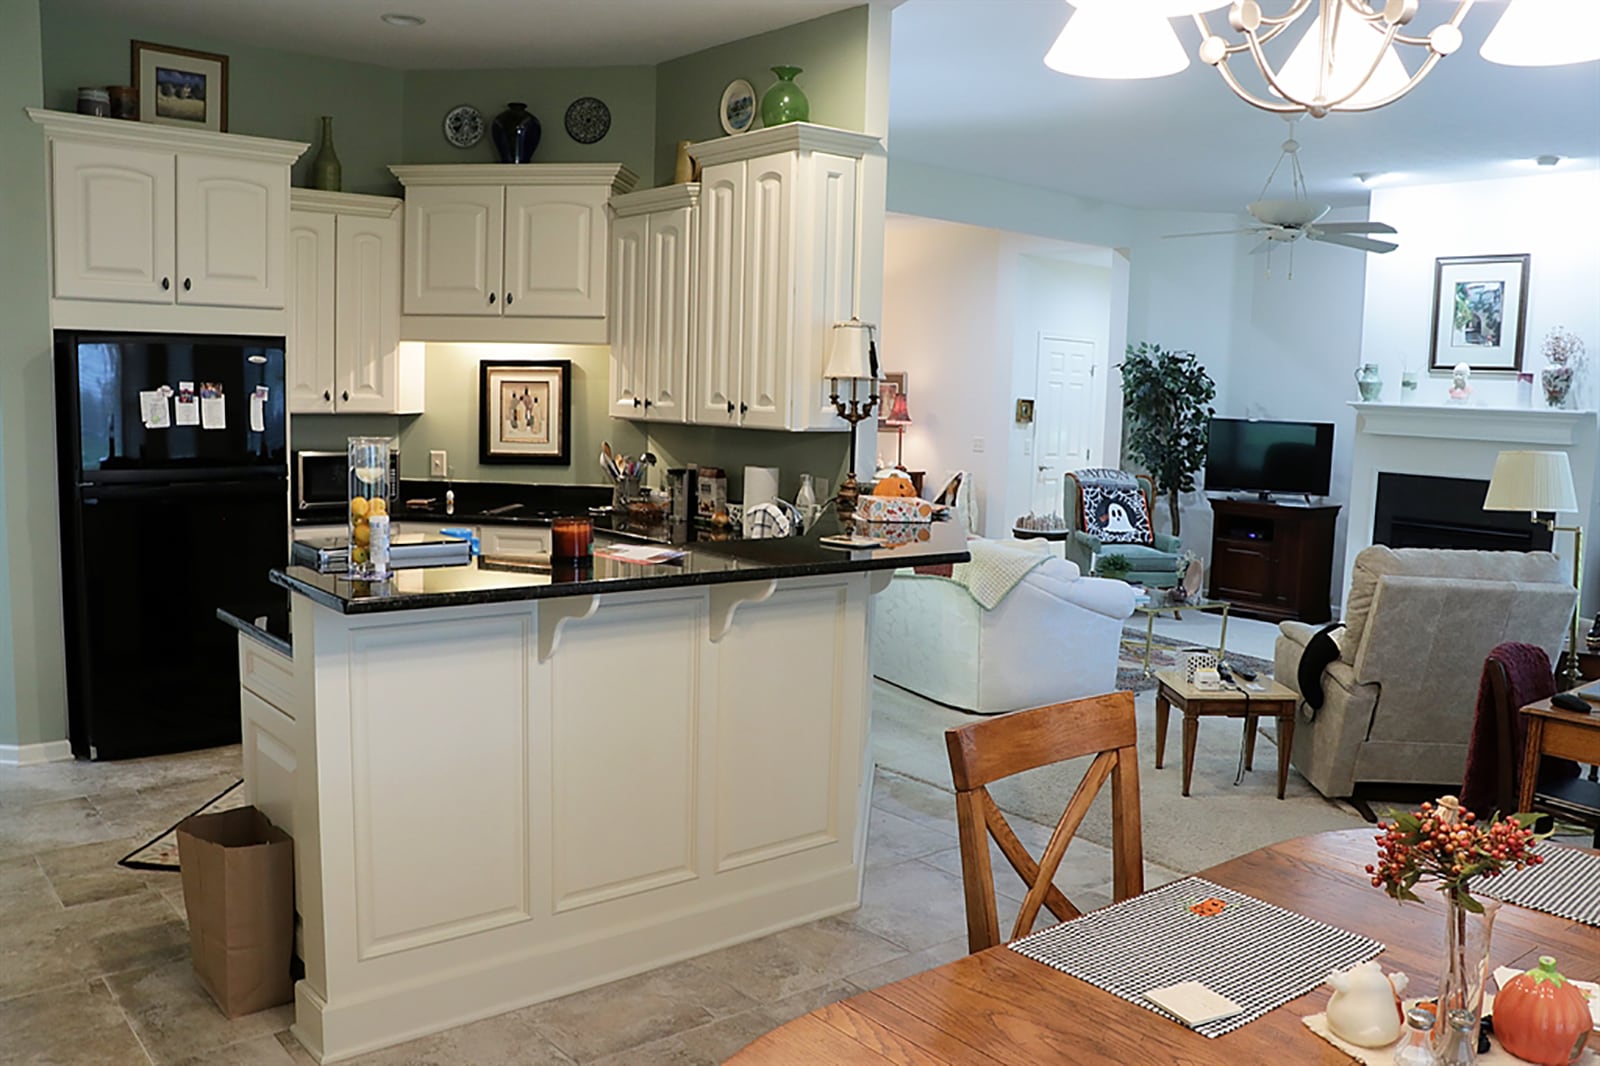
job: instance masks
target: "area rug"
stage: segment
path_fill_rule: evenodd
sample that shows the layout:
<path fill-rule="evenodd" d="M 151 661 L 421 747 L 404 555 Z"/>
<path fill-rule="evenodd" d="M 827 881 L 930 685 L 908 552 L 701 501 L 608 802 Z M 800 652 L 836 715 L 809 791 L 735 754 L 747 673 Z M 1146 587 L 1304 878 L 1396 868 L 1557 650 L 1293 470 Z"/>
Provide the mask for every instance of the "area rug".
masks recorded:
<path fill-rule="evenodd" d="M 119 860 L 118 865 L 132 869 L 167 871 L 176 871 L 180 869 L 176 827 L 185 819 L 181 819 L 164 832 Z M 225 811 L 246 805 L 241 779 L 188 815 Z"/>
<path fill-rule="evenodd" d="M 1157 687 L 1155 677 L 1145 675 L 1143 664 L 1144 627 L 1127 626 L 1123 630 L 1124 642 L 1120 648 L 1116 682 L 1118 690 L 1140 692 Z M 1191 641 L 1183 641 L 1156 633 L 1151 640 L 1151 671 L 1179 666 L 1183 653 L 1191 650 L 1214 651 L 1214 647 Z M 1229 664 L 1235 664 L 1264 677 L 1271 675 L 1274 667 L 1273 662 L 1233 652 L 1227 652 L 1226 659 Z"/>
<path fill-rule="evenodd" d="M 1255 750 L 1255 769 L 1234 786 L 1243 728 L 1243 720 L 1205 719 L 1200 724 L 1190 797 L 1181 796 L 1181 716 L 1174 715 L 1168 731 L 1165 769 L 1154 769 L 1154 691 L 1145 689 L 1136 696 L 1144 859 L 1181 873 L 1191 873 L 1276 842 L 1320 831 L 1361 827 L 1366 823 L 1352 807 L 1325 799 L 1291 767 L 1285 800 L 1276 799 L 1277 750 L 1269 732 L 1262 731 Z M 951 792 L 951 810 L 955 804 L 943 731 L 978 720 L 882 682 L 873 682 L 872 751 L 878 767 Z M 990 786 L 1002 810 L 1052 828 L 1090 763 L 1088 757 L 1033 770 Z M 1111 840 L 1109 788 L 1101 790 L 1079 832 L 1080 837 L 1109 847 Z"/>

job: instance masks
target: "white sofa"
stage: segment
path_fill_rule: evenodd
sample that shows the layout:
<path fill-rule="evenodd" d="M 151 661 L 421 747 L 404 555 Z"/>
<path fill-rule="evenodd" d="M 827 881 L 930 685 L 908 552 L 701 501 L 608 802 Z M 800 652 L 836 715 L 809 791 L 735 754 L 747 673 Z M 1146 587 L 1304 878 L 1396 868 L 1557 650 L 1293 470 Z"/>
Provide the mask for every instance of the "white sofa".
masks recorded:
<path fill-rule="evenodd" d="M 875 676 L 940 703 L 969 712 L 995 714 L 1113 691 L 1123 622 L 1134 612 L 1134 591 L 1122 581 L 1081 576 L 1076 564 L 1053 556 L 1025 576 L 992 611 L 983 609 L 962 584 L 947 578 L 897 570 L 888 588 L 873 599 L 872 666 Z"/>

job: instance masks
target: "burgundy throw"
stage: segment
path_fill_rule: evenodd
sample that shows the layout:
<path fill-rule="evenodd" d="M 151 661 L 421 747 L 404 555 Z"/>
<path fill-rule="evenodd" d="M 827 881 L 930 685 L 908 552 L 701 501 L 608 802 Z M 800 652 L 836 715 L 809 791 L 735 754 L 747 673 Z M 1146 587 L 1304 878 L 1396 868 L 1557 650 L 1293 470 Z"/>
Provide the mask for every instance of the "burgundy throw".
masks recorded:
<path fill-rule="evenodd" d="M 1462 804 L 1483 819 L 1492 816 L 1500 806 L 1497 785 L 1500 759 L 1511 759 L 1513 785 L 1519 776 L 1527 725 L 1519 708 L 1552 696 L 1556 690 L 1551 664 L 1545 652 L 1537 646 L 1508 641 L 1497 646 L 1489 653 L 1481 677 L 1461 796 Z M 1503 666 L 1507 675 L 1514 751 L 1500 752 L 1490 673 L 1496 663 Z M 1541 762 L 1539 777 L 1541 783 L 1571 777 L 1579 773 L 1576 764 L 1568 760 L 1546 757 Z"/>
<path fill-rule="evenodd" d="M 937 564 L 916 566 L 912 569 L 917 575 L 933 576 L 952 578 L 954 564 L 947 563 L 945 564 Z"/>

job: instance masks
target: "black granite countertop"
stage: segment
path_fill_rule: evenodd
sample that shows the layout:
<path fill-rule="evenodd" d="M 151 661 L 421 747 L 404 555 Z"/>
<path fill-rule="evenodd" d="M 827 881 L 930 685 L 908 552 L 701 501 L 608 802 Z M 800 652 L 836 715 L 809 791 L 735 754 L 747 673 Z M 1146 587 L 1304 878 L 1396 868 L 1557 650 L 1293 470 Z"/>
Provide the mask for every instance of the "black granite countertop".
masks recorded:
<path fill-rule="evenodd" d="M 235 606 L 217 608 L 216 617 L 222 622 L 271 647 L 286 656 L 292 657 L 289 594 L 280 594 L 281 602 L 268 605 L 257 604 L 248 608 Z"/>
<path fill-rule="evenodd" d="M 271 572 L 272 582 L 345 614 L 478 604 L 555 597 L 830 574 L 960 562 L 969 559 L 964 528 L 950 521 L 925 525 L 852 524 L 851 531 L 885 540 L 885 547 L 862 550 L 837 549 L 819 543 L 819 537 L 840 533 L 840 522 L 830 514 L 803 536 L 779 539 L 706 541 L 678 545 L 686 554 L 668 563 L 643 565 L 598 557 L 583 567 L 557 567 L 547 571 L 497 569 L 495 563 L 477 559 L 465 566 L 400 570 L 383 582 L 352 581 L 343 576 L 296 566 Z M 636 540 L 596 530 L 595 546 L 638 544 Z"/>

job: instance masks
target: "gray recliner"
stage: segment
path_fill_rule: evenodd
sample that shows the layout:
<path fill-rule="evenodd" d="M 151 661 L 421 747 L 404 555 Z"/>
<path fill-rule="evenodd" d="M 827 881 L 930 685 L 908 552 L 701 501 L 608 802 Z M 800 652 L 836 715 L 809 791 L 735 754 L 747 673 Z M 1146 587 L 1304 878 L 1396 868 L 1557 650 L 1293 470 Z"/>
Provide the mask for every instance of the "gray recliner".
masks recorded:
<path fill-rule="evenodd" d="M 1345 607 L 1346 629 L 1336 633 L 1342 654 L 1322 671 L 1325 702 L 1309 723 L 1302 714 L 1295 729 L 1291 758 L 1296 768 L 1326 797 L 1349 797 L 1358 782 L 1437 784 L 1454 791 L 1462 779 L 1482 666 L 1490 650 L 1502 642 L 1517 641 L 1542 647 L 1554 662 L 1562 646 L 1577 594 L 1560 559 L 1548 552 L 1452 551 L 1371 546 L 1357 554 Z M 1275 648 L 1275 679 L 1298 693 L 1297 667 L 1316 626 L 1284 621 Z"/>

